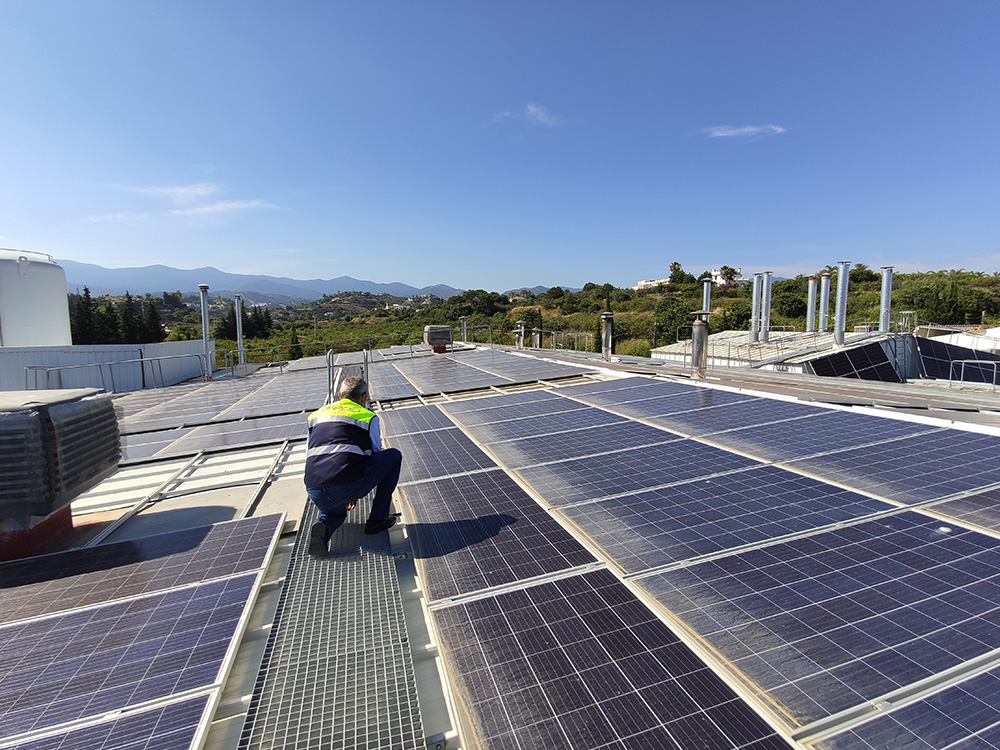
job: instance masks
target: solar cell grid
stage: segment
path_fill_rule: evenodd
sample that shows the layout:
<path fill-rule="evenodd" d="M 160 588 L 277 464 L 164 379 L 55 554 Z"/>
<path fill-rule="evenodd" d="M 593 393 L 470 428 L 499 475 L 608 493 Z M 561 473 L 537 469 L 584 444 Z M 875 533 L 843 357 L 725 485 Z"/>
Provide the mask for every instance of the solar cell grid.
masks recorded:
<path fill-rule="evenodd" d="M 370 395 L 373 400 L 385 401 L 416 396 L 419 392 L 395 366 L 390 363 L 380 363 L 369 368 L 369 375 Z"/>
<path fill-rule="evenodd" d="M 786 747 L 774 732 L 608 571 L 597 571 L 473 602 L 435 610 L 433 614 L 457 682 L 481 745 L 487 748 L 692 747 L 776 749 Z"/>
<path fill-rule="evenodd" d="M 383 434 L 390 436 L 397 436 L 445 428 L 451 428 L 456 425 L 435 405 L 426 405 L 401 409 L 381 410 L 378 414 Z"/>
<path fill-rule="evenodd" d="M 564 412 L 581 412 L 590 408 L 572 400 L 556 396 L 557 397 L 521 403 L 509 400 L 507 395 L 494 398 L 495 407 L 455 412 L 450 408 L 452 404 L 445 404 L 441 407 L 447 412 L 453 414 L 458 421 L 467 426 L 493 423 L 528 417 L 539 417 Z"/>
<path fill-rule="evenodd" d="M 677 440 L 677 436 L 647 425 L 631 422 L 616 423 L 552 433 L 522 439 L 487 443 L 488 449 L 507 467 L 517 469 L 522 467 L 598 454 L 608 450 L 645 446 Z"/>
<path fill-rule="evenodd" d="M 521 416 L 514 418 L 486 423 L 477 423 L 467 428 L 477 439 L 484 443 L 490 443 L 500 440 L 507 440 L 525 438 L 573 429 L 623 423 L 623 418 L 598 409 L 589 409 L 585 408 L 543 415 Z M 462 422 L 462 416 L 458 414 L 457 419 Z"/>
<path fill-rule="evenodd" d="M 412 485 L 404 489 L 408 505 L 407 531 L 423 573 L 424 586 L 431 600 L 446 598 L 594 562 L 594 557 L 502 471 L 486 471 L 471 475 Z"/>
<path fill-rule="evenodd" d="M 134 460 L 151 457 L 176 441 L 190 433 L 195 428 L 190 427 L 185 428 L 162 430 L 146 433 L 140 433 L 121 436 L 122 458 L 126 460 Z"/>
<path fill-rule="evenodd" d="M 887 748 L 961 748 L 984 750 L 1000 747 L 1000 675 L 999 670 L 993 670 L 951 687 L 929 697 L 888 713 L 884 712 L 874 720 L 814 745 L 819 750 L 883 750 Z"/>
<path fill-rule="evenodd" d="M 326 371 L 315 371 L 287 372 L 280 376 L 272 378 L 263 386 L 246 396 L 237 403 L 220 413 L 217 418 L 228 419 L 250 416 L 255 417 L 298 411 L 316 409 L 325 403 L 328 391 L 328 375 Z"/>
<path fill-rule="evenodd" d="M 494 462 L 470 439 L 456 428 L 446 429 L 400 436 L 391 438 L 391 445 L 402 452 L 403 460 L 400 478 L 401 483 L 467 472 L 495 466 Z"/>
<path fill-rule="evenodd" d="M 428 359 L 417 359 L 400 361 L 393 364 L 424 394 L 465 390 L 512 383 L 513 380 L 486 372 L 470 365 L 463 364 L 452 357 L 437 357 Z"/>
<path fill-rule="evenodd" d="M 579 396 L 592 393 L 600 393 L 648 385 L 652 382 L 649 378 L 633 377 L 625 377 L 606 380 L 596 380 L 592 382 L 576 384 L 562 387 L 560 391 L 573 396 Z"/>
<path fill-rule="evenodd" d="M 210 448 L 245 445 L 263 441 L 280 440 L 290 438 L 305 438 L 307 431 L 307 413 L 288 414 L 212 424 L 197 427 L 174 443 L 161 450 L 159 455 L 165 456 L 192 453 Z"/>
<path fill-rule="evenodd" d="M 581 530 L 627 573 L 633 573 L 734 548 L 857 518 L 889 509 L 889 505 L 771 466 L 762 467 L 565 509 L 562 513 Z"/>
<path fill-rule="evenodd" d="M 706 408 L 697 408 L 648 416 L 649 421 L 669 429 L 689 435 L 698 436 L 745 426 L 749 424 L 755 425 L 814 415 L 823 414 L 823 409 L 795 402 L 790 402 L 761 398 L 754 398 L 725 405 Z M 673 399 L 675 407 L 680 407 L 682 399 Z M 639 402 L 633 406 L 640 408 L 643 402 Z"/>
<path fill-rule="evenodd" d="M 946 497 L 956 493 L 988 488 L 997 483 L 996 461 L 1000 453 L 1000 437 L 949 429 L 926 434 L 916 435 L 882 443 L 876 449 L 860 448 L 798 460 L 792 465 L 822 478 L 835 481 L 903 503 L 912 503 Z"/>
<path fill-rule="evenodd" d="M 260 568 L 265 562 L 280 526 L 281 515 L 267 515 L 109 544 L 23 559 L 0 564 L 0 623 L 48 614 L 121 598 L 135 596 Z"/>
<path fill-rule="evenodd" d="M 626 388 L 609 388 L 603 389 L 589 388 L 590 384 L 579 386 L 572 386 L 560 389 L 561 393 L 591 405 L 608 408 L 650 399 L 694 394 L 701 391 L 707 394 L 718 393 L 709 389 L 702 389 L 692 386 L 663 381 L 653 381 L 643 378 L 643 382 Z"/>
<path fill-rule="evenodd" d="M 936 513 L 996 531 L 1000 531 L 1000 489 L 997 489 L 931 506 L 930 509 Z"/>
<path fill-rule="evenodd" d="M 0 627 L 0 740 L 89 716 L 96 716 L 215 683 L 257 578 L 256 572 L 162 593 Z"/>
<path fill-rule="evenodd" d="M 122 424 L 123 432 L 135 429 L 146 431 L 158 427 L 172 427 L 208 421 L 269 381 L 262 378 L 245 378 L 236 380 L 216 381 L 205 384 L 200 388 L 186 392 L 179 396 L 126 419 Z"/>
<path fill-rule="evenodd" d="M 664 445 L 644 447 L 520 469 L 519 473 L 547 503 L 556 506 L 631 492 L 708 475 L 755 466 L 755 461 L 721 450 L 684 440 L 678 440 Z"/>
<path fill-rule="evenodd" d="M 715 444 L 752 455 L 768 461 L 789 461 L 808 456 L 934 431 L 940 428 L 927 425 L 900 421 L 871 415 L 826 410 L 813 416 L 791 419 L 777 423 L 768 423 L 715 433 L 706 439 Z"/>
<path fill-rule="evenodd" d="M 493 393 L 487 396 L 472 398 L 466 398 L 441 404 L 442 408 L 449 413 L 456 414 L 496 408 L 507 405 L 534 403 L 545 401 L 564 403 L 568 401 L 550 390 L 536 389 L 501 394 Z"/>
<path fill-rule="evenodd" d="M 8 746 L 9 750 L 174 750 L 191 747 L 209 701 L 210 695 L 200 695 L 181 701 L 112 717 L 98 723 L 31 740 L 27 740 Z"/>
<path fill-rule="evenodd" d="M 1000 638 L 1000 540 L 914 513 L 906 513 L 642 578 L 641 585 L 780 707 L 791 725 L 802 725 L 877 699 L 883 695 L 993 651 Z"/>

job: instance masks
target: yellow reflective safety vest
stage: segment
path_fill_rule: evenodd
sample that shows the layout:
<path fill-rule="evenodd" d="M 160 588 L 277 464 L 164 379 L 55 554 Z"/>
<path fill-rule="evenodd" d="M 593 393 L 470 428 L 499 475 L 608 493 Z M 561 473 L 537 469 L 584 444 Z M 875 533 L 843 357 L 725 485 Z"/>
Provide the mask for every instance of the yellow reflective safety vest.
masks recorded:
<path fill-rule="evenodd" d="M 311 489 L 330 484 L 345 484 L 360 478 L 373 451 L 371 432 L 372 422 L 378 418 L 373 412 L 349 399 L 342 399 L 335 403 L 326 405 L 308 416 L 309 432 L 304 479 L 307 488 Z"/>

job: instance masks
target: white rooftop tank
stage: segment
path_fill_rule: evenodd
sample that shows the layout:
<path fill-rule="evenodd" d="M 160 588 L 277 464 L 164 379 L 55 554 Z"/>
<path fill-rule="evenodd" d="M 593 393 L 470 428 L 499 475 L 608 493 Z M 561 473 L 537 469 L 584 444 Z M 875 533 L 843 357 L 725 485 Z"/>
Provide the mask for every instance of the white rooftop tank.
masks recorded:
<path fill-rule="evenodd" d="M 0 346 L 68 346 L 72 344 L 65 274 L 64 270 L 47 254 L 0 248 Z"/>

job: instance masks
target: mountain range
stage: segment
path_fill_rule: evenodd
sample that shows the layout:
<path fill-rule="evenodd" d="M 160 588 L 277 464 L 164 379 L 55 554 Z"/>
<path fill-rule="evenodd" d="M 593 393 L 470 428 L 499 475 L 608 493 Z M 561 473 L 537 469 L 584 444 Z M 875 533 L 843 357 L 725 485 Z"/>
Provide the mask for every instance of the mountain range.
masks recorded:
<path fill-rule="evenodd" d="M 124 268 L 110 268 L 67 260 L 58 260 L 65 272 L 68 292 L 79 292 L 86 286 L 94 296 L 122 294 L 127 291 L 134 295 L 159 294 L 165 291 L 180 291 L 185 294 L 198 293 L 198 284 L 209 284 L 209 295 L 244 293 L 249 303 L 275 303 L 282 304 L 315 300 L 326 294 L 354 291 L 393 295 L 406 298 L 430 294 L 445 299 L 465 291 L 442 284 L 419 288 L 399 282 L 380 283 L 344 276 L 331 279 L 298 280 L 289 278 L 228 273 L 212 267 L 193 269 L 178 269 L 162 265 Z"/>

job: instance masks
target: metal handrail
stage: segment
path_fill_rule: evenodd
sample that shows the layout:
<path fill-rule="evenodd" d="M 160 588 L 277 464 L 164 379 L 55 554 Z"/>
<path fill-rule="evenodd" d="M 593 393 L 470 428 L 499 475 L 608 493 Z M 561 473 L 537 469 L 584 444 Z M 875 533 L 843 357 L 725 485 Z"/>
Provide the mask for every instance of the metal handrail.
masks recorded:
<path fill-rule="evenodd" d="M 964 360 L 951 360 L 949 368 L 949 389 L 954 381 L 954 376 L 955 365 L 962 365 L 959 374 L 959 382 L 986 382 L 984 381 L 965 381 L 965 369 L 967 364 L 973 364 L 977 366 L 991 366 L 993 371 L 993 376 L 991 380 L 991 390 L 995 392 L 997 387 L 998 366 L 1000 368 L 1000 362 L 996 361 L 972 359 Z"/>
<path fill-rule="evenodd" d="M 117 365 L 138 364 L 142 366 L 143 381 L 145 386 L 145 363 L 156 363 L 156 370 L 151 370 L 151 373 L 158 371 L 160 380 L 160 388 L 165 384 L 162 371 L 162 361 L 192 357 L 198 358 L 202 366 L 200 372 L 205 373 L 207 369 L 207 361 L 204 353 L 186 353 L 181 354 L 113 361 L 59 366 L 25 366 L 25 382 L 26 390 L 37 390 L 38 379 L 37 372 L 45 372 L 45 389 L 50 389 L 50 374 L 55 371 L 59 375 L 57 388 L 62 388 L 62 371 L 69 370 L 92 368 L 98 368 L 101 380 L 102 389 L 108 392 L 115 392 L 114 372 L 113 367 Z M 108 373 L 112 388 L 108 389 L 103 367 L 108 367 Z M 34 389 L 29 382 L 29 372 L 36 372 Z"/>

